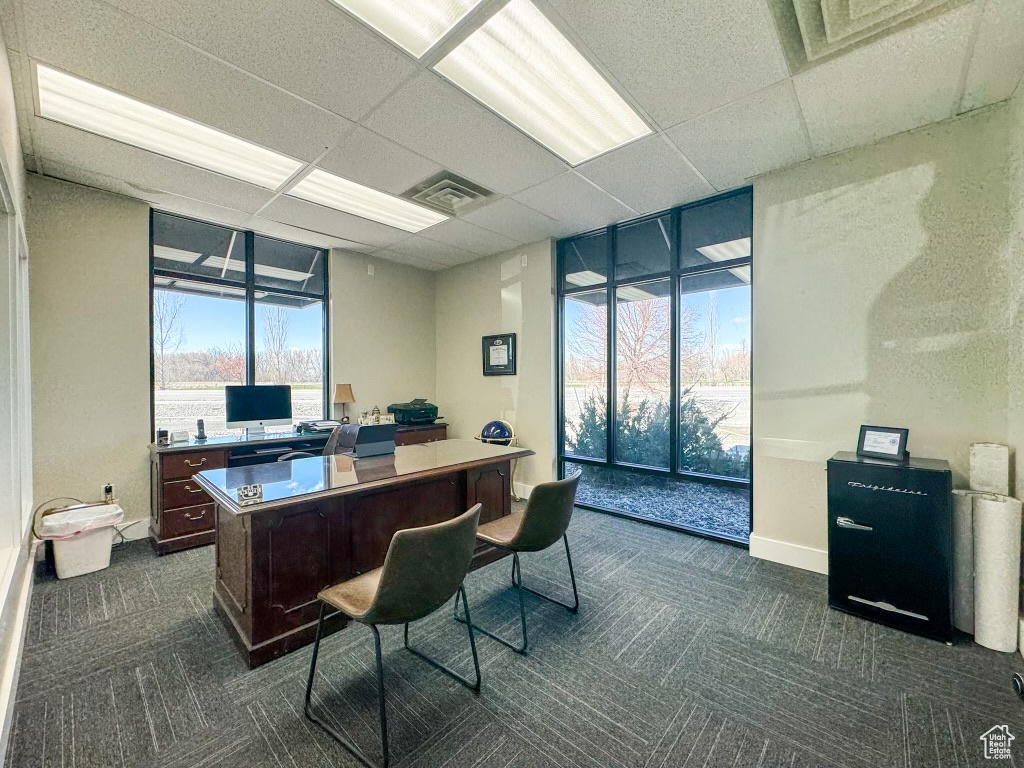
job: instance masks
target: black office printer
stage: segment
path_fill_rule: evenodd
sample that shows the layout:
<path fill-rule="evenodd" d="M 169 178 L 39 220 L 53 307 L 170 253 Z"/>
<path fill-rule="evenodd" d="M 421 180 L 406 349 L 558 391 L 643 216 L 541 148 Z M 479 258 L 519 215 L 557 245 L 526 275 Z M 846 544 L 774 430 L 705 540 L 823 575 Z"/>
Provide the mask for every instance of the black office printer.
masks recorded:
<path fill-rule="evenodd" d="M 438 419 L 438 406 L 429 403 L 424 399 L 415 399 L 410 402 L 389 405 L 387 409 L 388 413 L 394 414 L 396 423 L 400 425 L 415 425 L 432 424 Z"/>

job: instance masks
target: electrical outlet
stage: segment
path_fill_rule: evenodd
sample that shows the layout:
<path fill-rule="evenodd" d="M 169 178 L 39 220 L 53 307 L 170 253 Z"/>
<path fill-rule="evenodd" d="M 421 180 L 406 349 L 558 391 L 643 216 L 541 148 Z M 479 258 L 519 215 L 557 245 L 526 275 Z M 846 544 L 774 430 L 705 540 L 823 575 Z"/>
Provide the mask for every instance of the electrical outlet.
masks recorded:
<path fill-rule="evenodd" d="M 528 257 L 526 253 L 523 253 L 521 259 L 521 267 L 526 268 L 528 264 Z"/>
<path fill-rule="evenodd" d="M 104 501 L 108 503 L 112 502 L 115 498 L 114 491 L 114 485 L 111 483 L 107 483 L 102 486 L 101 491 L 102 497 Z"/>
<path fill-rule="evenodd" d="M 375 272 L 375 268 L 373 264 L 368 264 L 367 267 L 367 275 L 373 277 Z"/>

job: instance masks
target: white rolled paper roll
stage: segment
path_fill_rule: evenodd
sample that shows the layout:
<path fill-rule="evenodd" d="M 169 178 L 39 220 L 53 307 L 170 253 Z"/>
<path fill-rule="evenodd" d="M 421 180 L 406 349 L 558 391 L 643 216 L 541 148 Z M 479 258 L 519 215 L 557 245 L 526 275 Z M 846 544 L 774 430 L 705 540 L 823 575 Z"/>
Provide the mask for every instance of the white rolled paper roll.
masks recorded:
<path fill-rule="evenodd" d="M 953 490 L 953 568 L 954 590 L 954 627 L 969 634 L 974 634 L 974 616 L 975 612 L 974 595 L 975 584 L 974 565 L 973 501 L 978 492 L 968 490 Z"/>
<path fill-rule="evenodd" d="M 975 642 L 996 651 L 1011 652 L 1017 649 L 1021 543 L 1022 505 L 1020 500 L 993 494 L 978 494 L 973 499 L 974 568 L 975 576 L 974 600 L 975 604 Z"/>
<path fill-rule="evenodd" d="M 1009 446 L 993 443 L 973 443 L 970 447 L 970 489 L 1005 496 L 1009 494 Z"/>

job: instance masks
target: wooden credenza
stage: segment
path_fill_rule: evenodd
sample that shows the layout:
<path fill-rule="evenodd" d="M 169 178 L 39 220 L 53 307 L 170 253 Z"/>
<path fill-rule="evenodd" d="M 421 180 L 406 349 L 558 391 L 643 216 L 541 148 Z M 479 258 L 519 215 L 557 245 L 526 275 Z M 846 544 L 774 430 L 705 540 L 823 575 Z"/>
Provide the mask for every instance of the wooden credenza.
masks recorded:
<path fill-rule="evenodd" d="M 329 434 L 270 433 L 261 439 L 246 439 L 238 436 L 224 437 L 158 447 L 151 444 L 151 514 L 150 537 L 159 555 L 214 543 L 215 529 L 213 500 L 193 479 L 195 474 L 203 470 L 276 462 L 278 457 L 291 451 L 322 452 Z M 399 427 L 395 445 L 421 444 L 447 439 L 447 424 Z"/>

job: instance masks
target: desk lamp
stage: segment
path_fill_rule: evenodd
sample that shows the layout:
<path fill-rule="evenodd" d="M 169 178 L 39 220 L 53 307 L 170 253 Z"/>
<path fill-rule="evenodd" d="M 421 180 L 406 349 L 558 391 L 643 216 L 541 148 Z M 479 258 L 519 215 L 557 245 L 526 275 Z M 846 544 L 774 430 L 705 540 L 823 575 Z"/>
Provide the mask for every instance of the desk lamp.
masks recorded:
<path fill-rule="evenodd" d="M 349 423 L 349 418 L 345 413 L 345 405 L 355 402 L 352 385 L 347 384 L 337 384 L 335 389 L 334 400 L 335 405 L 340 404 L 342 408 L 342 414 L 341 423 Z"/>

